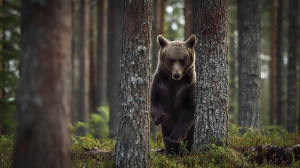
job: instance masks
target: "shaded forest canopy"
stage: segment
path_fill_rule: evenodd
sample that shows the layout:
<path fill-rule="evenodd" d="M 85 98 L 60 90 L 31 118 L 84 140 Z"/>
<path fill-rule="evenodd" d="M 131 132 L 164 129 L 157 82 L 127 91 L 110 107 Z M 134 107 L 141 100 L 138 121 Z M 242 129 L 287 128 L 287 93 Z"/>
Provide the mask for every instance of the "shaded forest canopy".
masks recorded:
<path fill-rule="evenodd" d="M 116 142 L 125 142 L 129 133 L 136 131 L 132 138 L 139 134 L 137 139 L 145 145 L 146 150 L 144 154 L 139 154 L 145 164 L 152 167 L 237 167 L 275 166 L 300 167 L 300 134 L 300 28 L 300 0 L 252 0 L 223 0 L 217 3 L 210 0 L 201 1 L 193 0 L 147 0 L 140 3 L 136 0 L 122 2 L 105 0 L 67 0 L 63 2 L 56 0 L 43 3 L 23 0 L 0 0 L 0 167 L 17 167 L 16 158 L 21 157 L 22 153 L 13 159 L 13 151 L 23 151 L 22 147 L 13 148 L 15 142 L 40 142 L 39 138 L 44 137 L 43 142 L 57 142 L 56 147 L 63 151 L 68 166 L 77 167 L 114 167 L 118 159 L 113 160 L 116 149 L 126 149 L 120 144 L 115 147 Z M 210 145 L 210 150 L 192 153 L 185 157 L 160 154 L 158 151 L 164 147 L 160 126 L 156 127 L 152 120 L 147 118 L 149 111 L 149 87 L 158 62 L 159 46 L 156 39 L 159 34 L 170 40 L 185 40 L 192 34 L 196 34 L 198 43 L 195 48 L 197 56 L 198 78 L 200 89 L 197 98 L 198 105 L 196 117 L 207 112 L 207 117 L 211 121 L 222 129 L 212 133 L 212 138 L 207 141 Z M 210 9 L 220 9 L 218 20 L 211 17 L 215 15 L 201 15 Z M 222 134 L 222 143 L 218 143 L 216 133 Z M 226 121 L 221 127 L 217 114 Z M 28 136 L 22 128 L 29 128 L 32 136 Z M 29 140 L 18 141 L 20 133 Z M 50 153 L 47 161 L 57 159 Z M 129 124 L 143 121 L 139 126 Z M 211 102 L 212 106 L 205 106 L 205 102 Z M 218 31 L 212 31 L 215 23 Z M 68 124 L 72 126 L 70 136 Z M 43 106 L 38 105 L 42 99 Z M 28 146 L 28 149 L 39 149 Z M 203 124 L 198 129 L 205 128 Z M 94 151 L 100 151 L 98 156 Z M 72 141 L 68 142 L 71 135 Z"/>

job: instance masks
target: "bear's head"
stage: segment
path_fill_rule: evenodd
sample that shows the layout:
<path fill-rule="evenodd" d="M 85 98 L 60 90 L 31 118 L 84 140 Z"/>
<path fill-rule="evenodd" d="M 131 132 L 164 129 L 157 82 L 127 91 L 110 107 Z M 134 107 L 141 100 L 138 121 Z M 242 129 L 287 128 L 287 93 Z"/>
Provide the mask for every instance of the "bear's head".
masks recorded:
<path fill-rule="evenodd" d="M 165 69 L 166 69 L 169 74 L 170 72 L 170 77 L 175 80 L 180 80 L 187 73 L 185 72 L 190 72 L 191 69 L 194 68 L 195 60 L 195 54 L 194 47 L 196 43 L 196 36 L 192 35 L 189 39 L 183 42 L 181 41 L 169 41 L 162 36 L 163 35 L 158 35 L 157 40 L 160 47 L 159 57 L 160 65 L 158 65 Z"/>

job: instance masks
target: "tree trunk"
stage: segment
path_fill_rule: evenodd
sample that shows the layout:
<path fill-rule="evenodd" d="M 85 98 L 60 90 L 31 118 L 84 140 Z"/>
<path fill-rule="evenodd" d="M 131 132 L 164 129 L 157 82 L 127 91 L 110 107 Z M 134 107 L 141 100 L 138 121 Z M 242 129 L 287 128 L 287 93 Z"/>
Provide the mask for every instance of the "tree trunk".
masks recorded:
<path fill-rule="evenodd" d="M 197 4 L 197 0 L 186 0 L 184 1 L 185 7 L 184 7 L 185 25 L 184 29 L 185 35 L 185 39 L 188 39 L 192 34 L 196 34 L 197 22 L 197 15 L 196 13 L 197 9 L 197 5 L 194 4 Z"/>
<path fill-rule="evenodd" d="M 78 121 L 81 122 L 85 123 L 87 122 L 87 118 L 89 107 L 89 74 L 89 68 L 90 64 L 89 59 L 89 43 L 88 39 L 89 35 L 89 0 L 80 0 L 80 7 L 81 11 L 80 16 L 80 23 L 81 27 L 80 34 L 80 61 L 79 88 L 79 108 Z M 79 127 L 78 132 L 78 134 L 82 136 L 86 135 L 87 131 L 85 127 Z"/>
<path fill-rule="evenodd" d="M 238 68 L 237 48 L 236 42 L 237 40 L 235 33 L 237 30 L 237 2 L 238 1 L 234 0 L 229 2 L 228 7 L 228 14 L 229 34 L 228 33 L 229 41 L 229 114 L 230 118 L 229 118 L 231 123 L 237 123 L 238 99 L 237 95 L 238 91 L 238 80 L 237 82 L 238 76 L 238 71 L 237 66 Z"/>
<path fill-rule="evenodd" d="M 96 4 L 95 0 L 94 1 L 90 1 L 89 8 L 89 25 L 90 23 L 89 30 L 89 56 L 90 61 L 89 72 L 90 72 L 89 79 L 89 113 L 95 113 L 96 111 L 97 106 L 96 103 L 96 50 L 95 46 L 96 36 L 95 31 L 96 27 L 96 21 L 95 23 L 96 16 L 95 14 Z"/>
<path fill-rule="evenodd" d="M 120 78 L 120 64 L 121 46 L 121 42 L 120 40 L 122 28 L 123 13 L 123 7 L 121 2 L 109 0 L 108 3 L 108 32 L 107 36 L 108 44 L 108 61 L 107 68 L 108 66 L 107 75 L 107 93 L 110 110 L 109 123 L 109 138 L 115 138 L 117 131 L 117 126 L 118 124 L 116 118 L 118 118 L 119 108 L 119 101 L 118 96 L 119 98 Z"/>
<path fill-rule="evenodd" d="M 297 72 L 296 67 L 296 63 L 297 37 L 297 1 L 295 0 L 290 0 L 289 3 L 289 23 L 288 50 L 288 109 L 287 124 L 287 128 L 288 132 L 295 132 L 296 122 L 296 103 L 297 97 L 296 88 Z"/>
<path fill-rule="evenodd" d="M 283 0 L 278 0 L 278 4 L 277 8 L 278 13 L 277 22 L 277 42 L 276 46 L 277 50 L 277 95 L 277 125 L 280 126 L 284 127 L 285 115 L 285 101 L 284 82 L 284 69 L 283 50 L 283 36 L 284 38 L 283 32 L 283 28 L 284 22 L 283 24 L 284 5 Z"/>
<path fill-rule="evenodd" d="M 160 17 L 165 17 L 160 15 L 161 9 L 160 10 L 161 6 L 160 5 L 162 0 L 153 0 L 152 3 L 152 10 L 153 8 L 152 17 L 152 23 L 153 21 L 152 32 L 152 65 L 151 69 L 153 74 L 154 73 L 157 67 L 158 59 L 158 46 L 156 38 L 160 34 L 159 29 L 160 31 L 160 21 L 161 21 Z"/>
<path fill-rule="evenodd" d="M 2 72 L 3 68 L 3 61 L 2 63 L 3 59 L 2 61 L 3 56 L 0 54 L 0 72 Z M 1 37 L 0 35 L 0 41 L 4 40 L 3 39 L 2 37 L 3 31 L 4 30 L 0 29 L 0 33 Z M 3 92 L 1 87 L 0 89 L 0 99 L 4 98 L 3 97 Z M 2 0 L 0 0 L 0 7 L 3 8 L 3 4 Z M 2 11 L 0 11 L 0 16 L 2 19 L 3 16 Z M 0 44 L 0 50 L 2 50 L 2 44 Z M 1 122 L 0 124 L 0 136 L 1 134 Z"/>
<path fill-rule="evenodd" d="M 22 0 L 21 29 L 22 34 L 21 41 L 22 52 L 21 54 L 20 77 L 18 94 L 17 117 L 17 127 L 13 160 L 13 167 L 32 168 L 63 168 L 70 167 L 70 137 L 69 126 L 71 99 L 71 36 L 72 32 L 71 13 L 71 0 L 62 1 L 58 0 L 44 1 Z"/>
<path fill-rule="evenodd" d="M 118 132 L 116 141 L 115 156 L 115 163 L 116 167 L 150 167 L 149 139 L 150 123 L 149 119 L 150 107 L 150 95 L 151 69 L 150 65 L 151 61 L 151 53 L 150 49 L 151 43 L 151 28 L 152 24 L 151 13 L 151 1 L 147 0 L 143 1 L 137 0 L 133 0 L 129 1 L 125 1 L 124 26 L 123 24 L 122 41 L 121 70 L 121 75 L 120 112 Z"/>
<path fill-rule="evenodd" d="M 162 24 L 160 24 L 159 33 L 161 35 L 165 35 L 165 20 L 166 12 L 167 0 L 160 0 L 160 4 L 159 4 L 161 12 L 160 10 L 160 12 L 161 18 L 160 16 L 160 21 L 158 21 Z"/>
<path fill-rule="evenodd" d="M 276 70 L 277 64 L 277 45 L 276 47 L 277 41 L 277 7 L 278 5 L 277 0 L 272 0 L 271 3 L 271 30 L 270 34 L 271 38 L 271 48 L 270 46 L 271 51 L 270 52 L 271 56 L 270 67 L 270 108 L 269 125 L 272 125 L 276 123 L 276 114 L 278 113 L 277 110 L 277 80 L 276 82 L 277 76 L 277 68 Z"/>
<path fill-rule="evenodd" d="M 238 47 L 239 67 L 239 125 L 242 127 L 251 127 L 255 129 L 261 129 L 261 110 L 260 112 L 261 95 L 260 84 L 261 86 L 260 78 L 260 74 L 261 64 L 259 56 L 260 48 L 260 35 L 259 31 L 260 23 L 260 0 L 238 0 L 238 29 L 239 33 L 238 40 L 239 49 Z"/>
<path fill-rule="evenodd" d="M 208 145 L 213 143 L 217 145 L 226 145 L 228 136 L 228 77 L 227 48 L 227 0 L 216 1 L 208 0 L 198 1 L 197 6 L 197 40 L 199 44 L 197 44 L 195 49 L 197 57 L 196 60 L 196 72 L 197 76 L 196 93 L 196 106 L 195 121 L 194 144 L 193 149 L 197 150 Z"/>
<path fill-rule="evenodd" d="M 3 70 L 3 68 L 2 63 L 3 65 L 2 59 L 3 57 L 0 53 L 0 74 Z M 1 87 L 0 89 L 0 101 L 2 101 L 3 97 L 3 91 Z M 0 37 L 0 41 L 4 40 L 2 38 L 3 31 L 4 30 L 0 29 L 0 35 L 1 35 Z M 2 123 L 0 123 L 0 137 L 2 134 Z M 3 3 L 2 0 L 0 0 L 0 5 L 1 9 L 3 7 Z M 2 18 L 3 14 L 2 15 L 2 11 L 0 11 L 0 18 Z M 3 48 L 2 47 L 2 44 L 0 44 L 0 52 Z M 1 111 L 0 111 L 1 114 L 3 112 Z"/>
<path fill-rule="evenodd" d="M 98 17 L 97 38 L 97 87 L 98 85 L 97 92 L 97 107 L 104 106 L 106 103 L 107 73 L 107 57 L 105 41 L 106 41 L 106 25 L 107 27 L 105 20 L 107 9 L 106 10 L 107 0 L 98 0 L 98 9 L 97 13 Z M 99 110 L 97 112 L 103 116 Z"/>

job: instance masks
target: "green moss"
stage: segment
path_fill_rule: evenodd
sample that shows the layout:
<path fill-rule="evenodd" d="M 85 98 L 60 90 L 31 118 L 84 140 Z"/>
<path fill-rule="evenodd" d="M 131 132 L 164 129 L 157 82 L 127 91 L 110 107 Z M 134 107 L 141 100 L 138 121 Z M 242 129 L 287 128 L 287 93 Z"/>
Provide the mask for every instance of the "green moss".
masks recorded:
<path fill-rule="evenodd" d="M 300 137 L 299 133 L 294 133 L 290 134 L 280 127 L 269 127 L 261 131 L 255 131 L 251 129 L 246 129 L 246 132 L 243 136 L 239 135 L 239 128 L 234 125 L 230 125 L 229 138 L 229 147 L 218 147 L 212 144 L 210 150 L 198 152 L 194 152 L 186 156 L 178 156 L 158 154 L 156 151 L 163 148 L 163 141 L 161 133 L 156 135 L 156 141 L 154 142 L 150 139 L 151 156 L 151 167 L 154 168 L 166 167 L 175 168 L 217 167 L 286 167 L 294 167 L 292 168 L 300 167 L 300 161 L 292 160 L 291 164 L 277 165 L 272 165 L 265 160 L 260 166 L 255 161 L 256 154 L 254 148 L 255 147 L 266 144 L 281 146 L 293 146 L 300 143 Z M 114 167 L 113 159 L 109 157 L 104 158 L 99 156 L 95 158 L 87 157 L 83 156 L 82 153 L 95 147 L 104 150 L 114 150 L 115 141 L 111 139 L 96 139 L 90 134 L 86 135 L 88 136 L 82 137 L 72 135 L 72 160 L 71 164 L 73 168 L 82 167 L 100 167 L 107 168 Z M 0 168 L 6 168 L 11 167 L 12 163 L 13 141 L 15 136 L 11 135 L 0 136 Z"/>
<path fill-rule="evenodd" d="M 151 155 L 151 159 L 152 165 L 150 166 L 154 168 L 165 167 L 183 168 L 202 167 L 249 167 L 249 164 L 247 163 L 247 159 L 240 153 L 232 149 L 219 147 L 214 146 L 214 148 L 208 151 L 200 152 L 196 152 L 189 155 L 183 157 L 179 156 L 167 155 L 169 156 L 158 154 L 152 153 Z"/>
<path fill-rule="evenodd" d="M 0 168 L 5 168 L 12 167 L 12 155 L 13 151 L 14 137 L 13 135 L 6 135 L 4 136 L 0 136 Z"/>
<path fill-rule="evenodd" d="M 81 155 L 84 151 L 94 149 L 92 148 L 97 147 L 98 149 L 107 150 L 114 150 L 115 142 L 114 140 L 110 139 L 97 139 L 93 138 L 90 134 L 84 137 L 72 136 L 72 167 L 82 167 L 91 168 L 95 167 L 106 168 L 114 167 L 112 159 L 99 157 L 95 158 L 84 157 Z"/>

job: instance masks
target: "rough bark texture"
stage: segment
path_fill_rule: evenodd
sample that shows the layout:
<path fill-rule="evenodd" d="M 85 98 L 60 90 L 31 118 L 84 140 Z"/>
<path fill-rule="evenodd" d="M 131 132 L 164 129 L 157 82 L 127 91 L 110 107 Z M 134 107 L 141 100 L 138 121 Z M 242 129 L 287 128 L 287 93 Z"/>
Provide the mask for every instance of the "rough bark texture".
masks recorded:
<path fill-rule="evenodd" d="M 107 0 L 98 0 L 98 14 L 97 40 L 97 107 L 106 105 L 106 100 L 107 80 L 107 56 L 105 43 L 106 39 L 106 24 L 105 20 L 107 9 L 106 11 Z M 100 111 L 97 112 L 100 113 Z"/>
<path fill-rule="evenodd" d="M 89 57 L 89 43 L 88 39 L 89 35 L 89 0 L 80 0 L 80 9 L 81 7 L 80 22 L 81 27 L 80 34 L 80 59 L 79 66 L 80 70 L 79 75 L 79 106 L 78 117 L 77 121 L 82 122 L 87 122 L 87 118 L 89 107 L 89 64 L 90 66 Z M 78 130 L 78 134 L 81 135 L 85 135 L 87 132 L 86 128 L 82 127 L 81 126 Z"/>
<path fill-rule="evenodd" d="M 17 115 L 17 126 L 15 143 L 13 161 L 13 167 L 28 168 L 65 168 L 70 166 L 70 143 L 69 120 L 71 101 L 71 37 L 72 32 L 71 13 L 71 0 L 62 1 L 58 0 L 45 1 L 27 0 L 22 0 L 21 27 L 22 32 L 21 43 L 22 50 L 21 54 L 20 77 L 18 94 Z"/>
<path fill-rule="evenodd" d="M 271 39 L 271 45 L 270 50 L 271 48 L 270 55 L 271 53 L 270 70 L 270 103 L 269 124 L 272 125 L 276 123 L 277 105 L 277 80 L 276 82 L 277 76 L 277 45 L 276 47 L 277 41 L 277 9 L 278 3 L 277 5 L 277 0 L 272 0 L 271 3 L 271 25 L 270 29 L 271 29 L 270 33 Z"/>
<path fill-rule="evenodd" d="M 197 6 L 197 41 L 198 43 L 195 48 L 197 57 L 196 58 L 196 72 L 197 76 L 196 93 L 196 106 L 195 121 L 194 144 L 193 149 L 197 150 L 206 145 L 213 143 L 217 145 L 227 145 L 228 129 L 228 81 L 227 42 L 227 0 L 216 1 L 210 0 L 204 0 L 202 1 L 198 1 Z"/>
<path fill-rule="evenodd" d="M 277 48 L 277 82 L 276 80 L 277 86 L 277 122 L 276 124 L 283 127 L 284 126 L 285 116 L 285 102 L 284 81 L 284 69 L 283 50 L 283 30 L 284 22 L 283 24 L 284 5 L 283 0 L 278 0 L 278 4 L 277 8 L 278 13 L 277 22 Z"/>
<path fill-rule="evenodd" d="M 184 29 L 185 33 L 185 39 L 188 39 L 192 34 L 196 34 L 197 24 L 197 15 L 196 13 L 197 9 L 197 5 L 194 4 L 197 4 L 197 0 L 185 0 L 184 2 L 185 6 L 184 9 L 185 21 L 185 25 Z"/>
<path fill-rule="evenodd" d="M 119 95 L 120 79 L 120 66 L 121 44 L 121 39 L 123 11 L 123 7 L 121 1 L 112 0 L 108 0 L 108 31 L 107 35 L 108 43 L 108 56 L 107 65 L 108 69 L 107 76 L 107 93 L 110 110 L 109 123 L 109 138 L 115 138 L 117 133 L 117 128 L 118 124 L 116 119 L 118 118 L 119 108 L 119 103 L 118 99 Z"/>
<path fill-rule="evenodd" d="M 261 64 L 259 56 L 260 47 L 260 35 L 259 31 L 260 23 L 260 0 L 238 0 L 238 29 L 239 33 L 238 40 L 239 49 L 238 47 L 239 71 L 239 125 L 242 127 L 251 127 L 255 129 L 261 129 L 261 113 L 260 108 L 261 104 L 260 75 Z"/>
<path fill-rule="evenodd" d="M 115 150 L 115 163 L 116 167 L 150 167 L 149 141 L 150 121 L 149 117 L 150 109 L 150 81 L 151 67 L 150 69 L 151 57 L 150 49 L 151 43 L 151 26 L 152 22 L 151 13 L 151 2 L 148 0 L 143 1 L 137 0 L 130 0 L 132 1 L 125 0 L 125 5 L 124 22 L 122 36 L 121 74 L 120 114 L 118 131 Z"/>
<path fill-rule="evenodd" d="M 296 67 L 296 63 L 297 37 L 297 1 L 295 0 L 290 0 L 289 3 L 289 11 L 288 15 L 289 19 L 289 23 L 288 48 L 288 107 L 287 126 L 287 130 L 290 132 L 295 132 L 296 122 L 297 119 L 296 114 L 296 103 L 297 97 L 296 86 L 297 72 Z"/>

